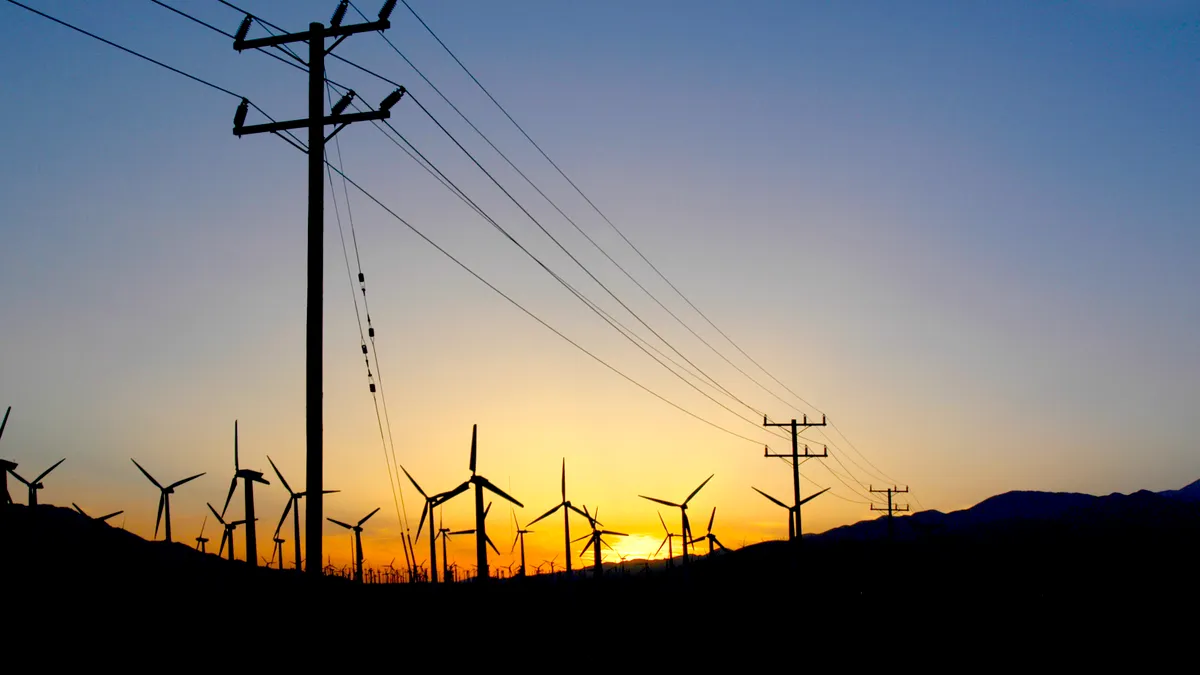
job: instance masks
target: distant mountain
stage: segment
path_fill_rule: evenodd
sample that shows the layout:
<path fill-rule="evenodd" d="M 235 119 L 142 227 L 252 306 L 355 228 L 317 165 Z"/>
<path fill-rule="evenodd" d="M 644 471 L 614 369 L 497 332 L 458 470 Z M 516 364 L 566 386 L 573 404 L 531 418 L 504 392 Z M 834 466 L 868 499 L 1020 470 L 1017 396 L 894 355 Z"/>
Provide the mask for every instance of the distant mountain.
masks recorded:
<path fill-rule="evenodd" d="M 1158 494 L 1174 499 L 1178 499 L 1190 502 L 1200 502 L 1200 479 L 1180 489 L 1163 491 Z"/>

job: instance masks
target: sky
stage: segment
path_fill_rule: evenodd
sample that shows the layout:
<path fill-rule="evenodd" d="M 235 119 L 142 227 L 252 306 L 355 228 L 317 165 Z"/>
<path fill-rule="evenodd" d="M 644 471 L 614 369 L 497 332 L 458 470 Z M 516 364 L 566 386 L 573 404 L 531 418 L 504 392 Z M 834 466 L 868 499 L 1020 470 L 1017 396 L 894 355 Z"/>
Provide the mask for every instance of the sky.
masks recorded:
<path fill-rule="evenodd" d="M 957 510 L 1011 489 L 1120 493 L 1178 488 L 1200 477 L 1191 406 L 1200 394 L 1200 190 L 1200 2 L 1104 0 L 1048 3 L 521 2 L 409 0 L 412 7 L 637 251 L 536 150 L 403 5 L 386 35 L 579 229 L 534 190 L 378 34 L 353 35 L 334 52 L 409 88 L 390 124 L 546 266 L 665 355 L 716 380 L 731 396 L 657 362 L 613 328 L 367 122 L 346 127 L 328 151 L 349 177 L 481 277 L 580 346 L 555 335 L 340 179 L 326 186 L 324 434 L 327 516 L 353 522 L 380 506 L 363 535 L 368 566 L 403 560 L 398 533 L 416 530 L 421 498 L 391 463 L 392 455 L 431 493 L 466 480 L 472 424 L 479 424 L 479 472 L 525 504 L 519 510 L 496 498 L 488 529 L 509 565 L 513 514 L 524 525 L 557 503 L 564 459 L 570 500 L 599 510 L 623 554 L 651 554 L 664 535 L 649 495 L 676 502 L 713 474 L 689 510 L 699 531 L 716 507 L 714 532 L 729 547 L 786 537 L 786 513 L 750 489 L 790 500 L 790 467 L 762 453 L 790 445 L 760 422 L 826 414 L 833 426 L 806 432 L 814 452 L 827 443 L 831 457 L 806 462 L 802 494 L 832 488 L 803 509 L 805 533 L 871 518 L 869 487 L 908 485 L 913 509 Z M 4 163 L 0 179 L 0 405 L 14 407 L 0 450 L 28 478 L 62 457 L 40 500 L 102 513 L 125 508 L 124 527 L 151 537 L 158 493 L 128 460 L 133 457 L 163 483 L 206 471 L 172 498 L 175 538 L 190 542 L 200 531 L 209 501 L 220 507 L 233 470 L 233 426 L 238 419 L 242 466 L 263 471 L 272 485 L 258 489 L 259 551 L 265 554 L 286 496 L 266 460 L 269 455 L 293 487 L 304 485 L 306 210 L 305 157 L 275 136 L 230 133 L 238 100 L 6 3 L 0 9 L 11 38 L 0 45 Z M 248 98 L 278 121 L 305 116 L 304 74 L 145 0 L 104 3 L 28 0 L 27 4 Z M 328 19 L 336 2 L 245 0 L 234 3 L 290 31 Z M 379 423 L 361 352 L 356 305 L 358 260 L 365 278 L 387 421 Z M 327 75 L 375 107 L 394 86 L 335 60 Z M 539 523 L 526 541 L 530 564 L 564 554 L 560 517 Z M 242 15 L 214 0 L 164 1 L 232 33 Z M 472 500 L 462 496 L 442 509 L 447 528 L 473 528 Z M 350 533 L 327 523 L 325 549 L 336 565 L 348 563 Z M 529 213 L 516 206 L 436 124 L 440 123 Z M 451 559 L 472 563 L 470 536 L 451 541 Z M 544 233 L 539 224 L 612 292 L 611 296 Z M 645 293 L 581 234 L 581 230 L 640 283 Z"/>

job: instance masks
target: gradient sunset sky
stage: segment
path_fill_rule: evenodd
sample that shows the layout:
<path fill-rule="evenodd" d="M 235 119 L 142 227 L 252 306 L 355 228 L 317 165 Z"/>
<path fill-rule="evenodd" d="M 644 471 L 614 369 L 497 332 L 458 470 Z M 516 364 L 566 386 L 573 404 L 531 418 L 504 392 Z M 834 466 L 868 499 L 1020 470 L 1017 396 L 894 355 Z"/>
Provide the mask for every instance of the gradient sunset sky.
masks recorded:
<path fill-rule="evenodd" d="M 657 332 L 747 405 L 698 384 L 737 415 L 701 395 L 618 334 L 368 123 L 338 134 L 346 173 L 454 256 L 580 345 L 660 395 L 737 435 L 700 422 L 638 388 L 537 323 L 349 188 L 397 458 L 430 491 L 446 490 L 466 479 L 471 425 L 479 424 L 479 472 L 524 502 L 522 525 L 557 503 L 563 457 L 572 502 L 600 508 L 605 526 L 634 535 L 618 549 L 651 553 L 663 536 L 653 505 L 637 494 L 678 500 L 715 472 L 691 508 L 697 531 L 717 506 L 715 533 L 729 546 L 786 536 L 786 514 L 750 490 L 752 485 L 789 502 L 790 469 L 762 452 L 788 448 L 750 407 L 782 420 L 823 410 L 845 435 L 806 434 L 839 458 L 807 462 L 803 493 L 833 486 L 803 511 L 806 533 L 872 517 L 863 485 L 909 484 L 915 507 L 952 511 L 1014 488 L 1099 493 L 1176 488 L 1200 477 L 1193 410 L 1200 385 L 1200 2 L 1115 0 L 1067 2 L 509 2 L 408 0 L 509 112 L 664 275 L 763 367 L 810 403 L 797 400 L 738 352 L 662 281 L 549 165 L 402 5 L 386 35 L 590 236 L 702 337 L 783 399 L 762 390 L 693 336 L 617 270 L 528 185 L 376 34 L 352 36 L 335 52 L 405 85 L 539 221 Z M 0 194 L 0 408 L 14 406 L 0 449 L 28 479 L 65 455 L 40 499 L 100 513 L 126 508 L 126 528 L 150 537 L 158 494 L 129 461 L 133 456 L 163 483 L 207 470 L 172 499 L 176 539 L 192 542 L 210 501 L 220 507 L 232 470 L 233 423 L 240 419 L 243 466 L 264 471 L 274 485 L 258 491 L 262 553 L 285 500 L 265 457 L 269 454 L 295 488 L 304 485 L 305 157 L 273 136 L 232 136 L 233 99 L 4 2 L 0 70 L 5 96 Z M 332 195 L 326 198 L 325 434 L 328 516 L 351 522 L 382 505 L 363 538 L 369 565 L 400 558 L 398 516 L 366 374 Z M 147 1 L 26 0 L 28 4 L 247 97 L 278 120 L 304 116 L 306 77 L 258 52 L 235 53 L 229 40 Z M 409 99 L 395 107 L 391 123 L 514 236 L 593 301 L 678 360 L 550 241 Z M 234 2 L 291 31 L 330 18 L 334 0 Z M 393 86 L 334 61 L 327 73 L 374 107 Z M 232 33 L 242 16 L 214 0 L 166 1 Z M 531 563 L 561 554 L 561 518 L 551 518 L 527 539 Z M 496 502 L 488 531 L 506 555 L 513 538 L 508 504 Z M 447 527 L 474 527 L 470 500 L 463 496 L 444 509 Z M 336 563 L 348 561 L 349 533 L 328 525 L 326 549 Z M 421 501 L 400 475 L 407 520 L 415 533 Z M 473 563 L 471 537 L 457 538 L 450 557 Z M 340 180 L 335 195 L 357 274 Z M 382 2 L 355 0 L 372 17 Z"/>

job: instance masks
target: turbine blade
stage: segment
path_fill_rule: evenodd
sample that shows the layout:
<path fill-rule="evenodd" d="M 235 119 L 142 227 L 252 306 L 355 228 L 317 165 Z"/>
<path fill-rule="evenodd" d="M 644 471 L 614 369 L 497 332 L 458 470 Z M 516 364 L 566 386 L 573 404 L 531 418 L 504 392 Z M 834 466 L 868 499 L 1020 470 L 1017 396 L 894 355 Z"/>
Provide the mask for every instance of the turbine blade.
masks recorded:
<path fill-rule="evenodd" d="M 223 533 L 221 539 L 218 553 L 218 557 L 221 557 L 226 544 L 231 535 L 229 530 L 230 529 L 226 528 Z"/>
<path fill-rule="evenodd" d="M 239 444 L 238 440 L 239 436 L 238 431 L 238 420 L 235 419 L 235 445 L 234 449 L 235 453 L 235 473 L 240 472 L 239 455 Z"/>
<path fill-rule="evenodd" d="M 279 533 L 289 514 L 294 500 L 293 498 L 289 498 L 285 506 L 285 508 L 273 536 L 277 539 Z"/>
<path fill-rule="evenodd" d="M 469 468 L 473 476 L 476 472 L 477 458 L 477 424 L 473 425 L 470 458 L 470 464 Z"/>
<path fill-rule="evenodd" d="M 72 501 L 72 505 L 79 514 L 84 516 L 87 517 L 87 515 L 78 505 L 73 502 Z"/>
<path fill-rule="evenodd" d="M 379 511 L 381 507 L 378 507 L 361 519 L 358 523 L 360 527 L 368 520 Z"/>
<path fill-rule="evenodd" d="M 161 490 L 164 487 L 157 481 L 139 464 L 135 460 L 131 458 L 131 460 L 144 475 L 157 487 Z M 14 475 L 16 475 L 14 471 Z"/>
<path fill-rule="evenodd" d="M 593 534 L 589 533 L 572 540 L 571 544 L 572 543 L 575 543 L 582 540 L 586 539 L 592 536 L 592 535 Z"/>
<path fill-rule="evenodd" d="M 231 480 L 229 490 L 221 513 L 224 515 L 227 511 L 227 510 L 235 491 L 237 483 L 237 479 L 236 474 Z"/>
<path fill-rule="evenodd" d="M 332 518 L 327 518 L 329 521 L 339 525 L 347 529 L 353 530 L 354 526 L 348 524 L 337 520 Z"/>
<path fill-rule="evenodd" d="M 164 491 L 160 496 L 159 506 L 158 506 L 154 536 L 157 537 L 165 504 L 165 501 L 167 497 Z"/>
<path fill-rule="evenodd" d="M 562 461 L 562 472 L 561 485 L 562 499 L 564 503 L 566 500 L 566 489 L 565 466 L 565 456 Z"/>
<path fill-rule="evenodd" d="M 594 543 L 594 540 L 590 540 L 581 551 L 579 555 L 582 557 L 584 556 Z M 588 538 L 591 538 L 591 535 L 587 535 Z"/>
<path fill-rule="evenodd" d="M 467 529 L 466 530 L 462 530 L 456 531 L 448 532 L 444 533 L 451 536 L 453 536 L 473 534 L 477 531 L 474 529 Z"/>
<path fill-rule="evenodd" d="M 15 477 L 22 483 L 27 486 L 31 484 L 26 480 L 15 471 L 10 469 L 9 472 Z"/>
<path fill-rule="evenodd" d="M 120 514 L 124 513 L 123 509 L 100 517 L 97 520 L 104 522 Z"/>
<path fill-rule="evenodd" d="M 678 508 L 682 505 L 660 499 L 646 496 L 642 495 L 638 495 L 639 497 L 655 502 L 672 507 Z"/>
<path fill-rule="evenodd" d="M 61 464 L 66 458 L 61 459 L 49 468 L 40 474 L 33 482 L 38 483 L 42 481 L 42 479 L 50 473 Z"/>
<path fill-rule="evenodd" d="M 529 523 L 526 527 L 528 527 L 551 515 L 564 506 L 564 503 L 560 503 L 545 513 Z"/>
<path fill-rule="evenodd" d="M 518 501 L 493 484 L 485 478 L 481 477 L 477 477 L 477 478 L 485 488 L 515 504 L 518 506 L 523 508 L 523 504 Z"/>
<path fill-rule="evenodd" d="M 491 547 L 494 552 L 498 555 L 500 555 L 500 553 L 488 535 L 487 536 L 485 532 L 485 540 L 487 545 Z"/>
<path fill-rule="evenodd" d="M 656 551 L 653 557 L 657 557 L 661 551 L 664 546 L 666 546 L 668 539 L 670 535 L 668 535 L 668 538 L 664 538 L 664 539 Z"/>
<path fill-rule="evenodd" d="M 597 524 L 603 524 L 599 521 L 594 519 L 587 513 L 583 511 L 571 504 L 569 508 L 578 514 L 586 518 L 588 518 L 589 522 L 593 522 Z"/>
<path fill-rule="evenodd" d="M 420 520 L 418 529 L 417 534 L 418 539 L 419 539 L 425 520 L 429 512 L 430 507 L 427 503 L 425 508 L 423 508 Z M 432 522 L 431 527 L 432 529 Z"/>
<path fill-rule="evenodd" d="M 520 539 L 520 531 L 518 528 L 518 534 L 514 538 L 512 546 L 510 548 L 510 556 L 514 552 L 519 539 Z"/>
<path fill-rule="evenodd" d="M 203 472 L 198 474 L 197 474 L 175 482 L 167 487 L 173 489 L 202 476 L 207 472 Z"/>
<path fill-rule="evenodd" d="M 470 480 L 464 482 L 452 490 L 438 494 L 431 498 L 435 505 L 440 505 L 446 502 L 469 489 L 471 484 Z"/>
<path fill-rule="evenodd" d="M 753 491 L 754 490 L 764 497 L 768 499 L 772 502 L 784 508 L 790 509 L 793 508 L 789 506 L 777 499 L 756 488 L 752 487 Z"/>
<path fill-rule="evenodd" d="M 210 503 L 206 503 L 208 507 L 213 514 L 222 525 L 226 525 L 226 521 L 223 520 L 223 516 L 216 511 L 214 507 Z"/>
<path fill-rule="evenodd" d="M 281 483 L 289 493 L 290 495 L 294 495 L 294 493 L 282 475 L 280 471 L 268 455 L 268 460 Z"/>
<path fill-rule="evenodd" d="M 631 536 L 626 533 L 623 533 L 615 531 L 601 530 L 600 534 L 604 535 L 619 536 Z"/>
<path fill-rule="evenodd" d="M 7 424 L 8 419 L 11 412 L 11 406 L 8 406 L 2 422 L 0 422 L 0 437 L 2 437 L 5 428 Z"/>
<path fill-rule="evenodd" d="M 485 520 L 487 516 L 490 511 L 491 505 L 492 507 L 492 502 L 489 502 L 486 507 L 484 513 Z"/>
<path fill-rule="evenodd" d="M 420 494 L 428 500 L 428 496 L 419 485 L 407 470 L 401 465 L 402 470 Z"/>
<path fill-rule="evenodd" d="M 683 503 L 685 505 L 708 483 L 715 474 L 712 474 L 693 491 Z"/>
<path fill-rule="evenodd" d="M 660 520 L 660 522 L 664 528 L 664 529 L 669 535 L 669 528 L 666 526 L 665 521 L 661 515 L 661 512 L 657 512 L 657 514 Z"/>
<path fill-rule="evenodd" d="M 709 524 L 708 522 L 707 532 L 711 534 L 711 532 L 715 518 L 716 507 L 714 506 L 711 514 Z"/>
<path fill-rule="evenodd" d="M 827 487 L 818 492 L 815 493 L 801 500 L 800 503 L 802 505 L 813 499 L 814 499 L 830 489 L 831 488 Z"/>

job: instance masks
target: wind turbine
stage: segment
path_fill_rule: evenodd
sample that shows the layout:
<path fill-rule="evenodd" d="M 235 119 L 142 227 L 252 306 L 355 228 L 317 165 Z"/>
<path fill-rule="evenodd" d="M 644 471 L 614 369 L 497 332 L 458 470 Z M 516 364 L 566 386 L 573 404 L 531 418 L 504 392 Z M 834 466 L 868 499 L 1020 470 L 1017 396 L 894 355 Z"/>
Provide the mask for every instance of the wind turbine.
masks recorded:
<path fill-rule="evenodd" d="M 517 528 L 512 547 L 510 549 L 511 556 L 519 541 L 520 545 L 521 558 L 519 576 L 522 577 L 527 577 L 526 565 L 525 548 L 524 536 L 529 533 L 533 533 L 533 530 L 521 529 L 518 522 L 515 513 L 513 509 L 512 514 L 514 526 Z"/>
<path fill-rule="evenodd" d="M 234 532 L 237 526 L 245 524 L 245 520 L 241 520 L 232 522 L 226 522 L 221 514 L 217 513 L 211 503 L 206 504 L 224 528 L 217 556 L 221 557 L 227 543 L 229 547 L 228 560 L 232 561 L 236 560 L 234 546 Z"/>
<path fill-rule="evenodd" d="M 197 550 L 199 550 L 203 553 L 206 553 L 206 544 L 209 540 L 204 537 L 204 530 L 206 526 L 207 518 L 207 513 L 202 522 L 202 527 L 199 535 L 196 539 L 197 545 Z"/>
<path fill-rule="evenodd" d="M 226 511 L 237 486 L 237 481 L 240 477 L 244 481 L 243 488 L 245 509 L 244 513 L 246 525 L 245 533 L 246 537 L 246 559 L 249 565 L 253 567 L 258 566 L 258 559 L 257 548 L 253 486 L 255 482 L 268 485 L 261 472 L 240 468 L 239 458 L 238 421 L 235 420 L 234 458 L 235 462 L 235 474 L 231 481 L 225 504 L 222 513 Z"/>
<path fill-rule="evenodd" d="M 711 555 L 714 550 L 714 545 L 722 549 L 725 549 L 724 545 L 719 541 L 716 536 L 712 534 L 712 529 L 715 518 L 716 507 L 714 505 L 709 521 L 706 534 L 702 537 L 697 538 L 689 542 L 694 545 L 697 541 L 707 540 L 708 544 L 708 554 Z"/>
<path fill-rule="evenodd" d="M 328 518 L 329 521 L 345 528 L 353 531 L 354 535 L 355 553 L 355 563 L 354 580 L 362 584 L 363 578 L 363 567 L 362 569 L 363 558 L 361 540 L 361 536 L 363 529 L 363 524 L 379 511 L 380 507 L 377 508 L 365 516 L 355 525 L 350 525 L 332 518 Z"/>
<path fill-rule="evenodd" d="M 455 531 L 450 531 L 449 528 L 439 528 L 438 531 L 442 541 L 442 549 L 443 579 L 448 582 L 451 580 L 449 573 L 448 557 L 447 552 L 447 542 L 451 536 L 474 534 L 476 529 L 471 529 Z"/>
<path fill-rule="evenodd" d="M 22 477 L 13 469 L 7 470 L 28 488 L 28 503 L 30 507 L 36 507 L 38 503 L 37 491 L 44 488 L 42 480 L 66 459 L 63 458 L 37 476 L 32 482 L 26 480 Z"/>
<path fill-rule="evenodd" d="M 94 519 L 101 522 L 105 522 L 111 518 L 124 513 L 123 509 Z M 77 512 L 85 517 L 92 518 L 87 513 L 76 504 L 72 502 L 72 505 Z"/>
<path fill-rule="evenodd" d="M 681 512 L 682 524 L 682 533 L 683 551 L 682 556 L 684 565 L 688 564 L 688 545 L 691 535 L 690 525 L 687 513 L 687 504 L 711 479 L 715 474 L 711 475 L 694 490 L 682 503 L 678 504 L 656 498 L 639 495 L 639 497 L 665 505 L 673 507 L 679 508 Z"/>
<path fill-rule="evenodd" d="M 2 473 L 5 500 L 4 504 L 12 504 L 13 501 L 9 492 L 8 487 L 7 477 L 9 473 L 14 472 L 18 464 L 12 461 L 0 459 L 0 473 Z M 8 406 L 2 423 L 0 421 L 0 438 L 2 438 L 11 410 L 11 406 Z"/>
<path fill-rule="evenodd" d="M 433 523 L 434 513 L 434 508 L 448 501 L 455 496 L 465 490 L 465 488 L 459 490 L 440 493 L 431 496 L 426 493 L 405 468 L 401 466 L 402 470 L 425 500 L 425 505 L 422 512 L 417 534 L 418 541 L 423 528 L 423 524 L 428 516 L 431 527 L 429 535 L 430 554 L 429 563 L 429 577 L 430 583 L 438 583 L 436 541 L 438 534 L 435 530 Z M 413 555 L 415 559 L 415 549 Z"/>
<path fill-rule="evenodd" d="M 523 508 L 523 504 L 507 494 L 484 477 L 476 473 L 477 457 L 477 425 L 473 425 L 470 461 L 469 467 L 472 475 L 469 479 L 455 489 L 445 493 L 445 501 L 468 489 L 473 484 L 475 488 L 477 573 L 478 579 L 485 580 L 489 577 L 487 555 L 487 547 L 491 542 L 486 533 L 486 512 L 483 501 L 483 491 L 486 489 L 518 506 Z"/>
<path fill-rule="evenodd" d="M 682 536 L 670 532 L 661 515 L 661 512 L 658 512 L 658 516 L 666 534 L 665 538 L 656 551 L 654 555 L 656 556 L 660 553 L 663 546 L 666 545 L 668 548 L 668 565 L 673 567 L 673 537 L 682 537 Z"/>
<path fill-rule="evenodd" d="M 306 496 L 306 492 L 294 493 L 271 458 L 267 456 L 268 460 L 284 488 L 289 492 L 289 498 L 274 535 L 277 536 L 289 512 L 293 512 L 294 528 L 294 549 L 296 565 L 296 569 L 300 571 L 302 562 L 299 513 L 299 500 Z M 322 494 L 330 494 L 340 492 L 339 490 L 322 490 Z"/>
<path fill-rule="evenodd" d="M 788 505 L 779 500 L 752 486 L 752 489 L 775 504 L 786 509 L 788 512 L 789 521 L 788 526 L 789 537 L 794 530 L 795 516 L 797 506 Z M 822 494 L 830 489 L 828 487 L 803 499 L 799 503 L 799 507 Z"/>
<path fill-rule="evenodd" d="M 581 550 L 580 557 L 584 556 L 589 548 L 593 548 L 594 556 L 594 567 L 593 578 L 600 579 L 603 575 L 602 564 L 601 545 L 606 546 L 611 550 L 615 551 L 609 544 L 602 539 L 602 535 L 621 536 L 628 536 L 627 534 L 618 532 L 598 529 L 596 526 L 599 522 L 589 514 L 588 516 L 592 529 L 591 533 L 575 540 L 576 542 L 585 539 L 589 539 L 588 544 Z M 583 510 L 587 513 L 586 505 Z M 598 516 L 598 507 L 596 516 Z"/>
<path fill-rule="evenodd" d="M 573 505 L 566 497 L 565 458 L 562 463 L 561 489 L 562 501 L 547 512 L 529 523 L 526 527 L 530 527 L 535 523 L 551 515 L 559 509 L 563 509 L 564 529 L 564 539 L 566 554 L 566 575 L 570 575 L 572 570 L 571 565 L 571 543 L 569 523 L 569 516 L 572 511 L 585 518 L 591 523 L 592 519 L 585 513 Z"/>
<path fill-rule="evenodd" d="M 154 537 L 157 537 L 159 527 L 164 511 L 166 512 L 166 521 L 164 541 L 171 543 L 170 495 L 174 493 L 175 488 L 206 474 L 203 472 L 175 482 L 165 487 L 157 481 L 139 464 L 131 458 L 136 467 L 160 490 L 160 497 Z"/>
<path fill-rule="evenodd" d="M 274 545 L 271 558 L 267 565 L 270 567 L 270 563 L 274 561 L 278 555 L 279 565 L 278 569 L 283 570 L 283 544 L 286 542 L 276 534 L 273 538 Z"/>

